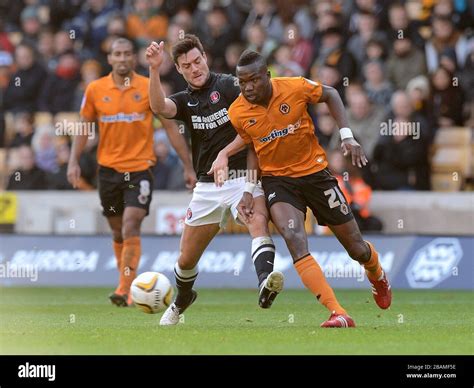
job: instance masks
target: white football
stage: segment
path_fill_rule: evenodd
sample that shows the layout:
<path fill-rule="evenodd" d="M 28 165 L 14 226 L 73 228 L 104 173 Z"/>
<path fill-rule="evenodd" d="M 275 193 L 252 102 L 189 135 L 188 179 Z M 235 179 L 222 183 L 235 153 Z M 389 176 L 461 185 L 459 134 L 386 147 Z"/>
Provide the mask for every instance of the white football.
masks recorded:
<path fill-rule="evenodd" d="M 131 293 L 133 301 L 137 307 L 146 313 L 153 314 L 164 310 L 171 304 L 174 293 L 174 291 L 168 278 L 164 274 L 156 272 L 144 272 L 135 278 L 131 286 Z"/>

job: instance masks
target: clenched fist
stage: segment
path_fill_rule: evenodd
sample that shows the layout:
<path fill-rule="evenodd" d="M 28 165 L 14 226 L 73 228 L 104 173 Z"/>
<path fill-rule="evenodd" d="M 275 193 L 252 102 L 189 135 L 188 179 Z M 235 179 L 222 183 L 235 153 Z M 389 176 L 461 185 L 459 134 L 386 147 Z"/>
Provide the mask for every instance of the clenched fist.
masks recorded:
<path fill-rule="evenodd" d="M 164 59 L 164 43 L 163 41 L 158 44 L 158 43 L 154 41 L 147 47 L 146 52 L 146 58 L 147 62 L 151 68 L 159 68 Z"/>

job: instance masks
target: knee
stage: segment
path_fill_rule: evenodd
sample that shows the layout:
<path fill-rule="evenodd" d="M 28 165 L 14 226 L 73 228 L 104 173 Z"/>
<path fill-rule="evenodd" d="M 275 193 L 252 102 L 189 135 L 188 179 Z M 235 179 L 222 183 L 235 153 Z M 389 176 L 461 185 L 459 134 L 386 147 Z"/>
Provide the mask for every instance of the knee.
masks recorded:
<path fill-rule="evenodd" d="M 350 244 L 348 247 L 347 251 L 350 257 L 354 260 L 361 262 L 365 262 L 369 260 L 370 256 L 370 250 L 368 246 L 364 241 L 359 241 L 361 242 L 355 242 Z"/>
<path fill-rule="evenodd" d="M 123 220 L 122 231 L 122 235 L 124 239 L 126 239 L 132 237 L 139 236 L 140 232 L 140 222 L 137 220 L 133 218 L 128 218 L 130 219 L 125 219 Z"/>
<path fill-rule="evenodd" d="M 286 227 L 280 229 L 282 237 L 283 237 L 293 257 L 298 257 L 307 253 L 307 246 L 305 233 L 301 230 L 296 229 L 284 226 Z"/>
<path fill-rule="evenodd" d="M 122 243 L 123 242 L 123 238 L 121 229 L 119 228 L 117 229 L 112 229 L 112 232 L 113 240 L 118 243 Z"/>
<path fill-rule="evenodd" d="M 268 220 L 266 216 L 260 213 L 255 213 L 250 221 L 247 225 L 249 232 L 252 237 L 257 237 L 267 235 L 269 234 L 268 225 Z"/>

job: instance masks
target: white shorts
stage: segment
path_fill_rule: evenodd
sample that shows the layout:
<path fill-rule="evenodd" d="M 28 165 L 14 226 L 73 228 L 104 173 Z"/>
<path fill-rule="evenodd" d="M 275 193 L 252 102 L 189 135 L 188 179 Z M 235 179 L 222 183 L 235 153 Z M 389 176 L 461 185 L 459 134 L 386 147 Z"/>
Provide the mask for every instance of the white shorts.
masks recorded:
<path fill-rule="evenodd" d="M 186 213 L 185 223 L 191 226 L 195 226 L 218 223 L 224 227 L 230 213 L 238 221 L 237 217 L 238 213 L 237 207 L 242 197 L 245 187 L 246 177 L 241 177 L 226 181 L 222 187 L 217 187 L 214 182 L 198 182 L 194 188 L 192 198 Z M 256 187 L 253 194 L 253 198 L 264 195 L 260 181 Z"/>

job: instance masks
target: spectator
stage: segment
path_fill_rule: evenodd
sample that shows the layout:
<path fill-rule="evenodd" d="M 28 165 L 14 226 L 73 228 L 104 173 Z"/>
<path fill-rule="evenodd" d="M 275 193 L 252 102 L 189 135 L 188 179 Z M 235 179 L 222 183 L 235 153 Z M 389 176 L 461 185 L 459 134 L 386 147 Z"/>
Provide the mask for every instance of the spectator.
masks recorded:
<path fill-rule="evenodd" d="M 48 188 L 54 190 L 73 190 L 72 185 L 68 182 L 67 175 L 67 167 L 70 155 L 70 149 L 68 144 L 65 139 L 61 139 L 56 142 L 57 169 L 48 175 Z"/>
<path fill-rule="evenodd" d="M 246 38 L 248 28 L 257 23 L 261 25 L 265 30 L 270 38 L 280 42 L 283 34 L 283 24 L 281 19 L 277 12 L 277 10 L 270 0 L 252 0 L 252 7 L 250 12 L 242 29 L 242 38 Z"/>
<path fill-rule="evenodd" d="M 66 25 L 66 29 L 72 29 L 75 33 L 75 38 L 82 41 L 85 49 L 90 50 L 92 54 L 96 55 L 100 54 L 101 45 L 107 36 L 107 26 L 111 17 L 118 14 L 120 10 L 117 7 L 115 1 L 101 0 L 88 0 L 82 4 L 81 12 L 71 21 L 70 25 Z"/>
<path fill-rule="evenodd" d="M 57 158 L 55 146 L 55 135 L 53 126 L 49 124 L 45 124 L 36 128 L 36 130 L 32 140 L 32 147 L 34 151 L 36 158 L 36 163 L 40 169 L 46 172 L 53 172 L 57 170 Z"/>
<path fill-rule="evenodd" d="M 271 38 L 268 37 L 266 32 L 264 28 L 261 24 L 256 23 L 256 24 L 249 26 L 247 30 L 247 40 L 248 44 L 247 49 L 253 50 L 258 52 L 268 59 L 270 56 L 278 46 L 277 42 Z"/>
<path fill-rule="evenodd" d="M 318 80 L 325 85 L 331 86 L 337 90 L 340 95 L 342 100 L 345 102 L 345 90 L 343 77 L 337 67 L 329 64 L 325 64 L 319 67 L 315 65 L 312 66 L 311 71 L 311 79 Z M 347 82 L 349 80 L 345 77 Z"/>
<path fill-rule="evenodd" d="M 294 23 L 290 23 L 285 27 L 285 31 L 283 39 L 283 43 L 287 44 L 291 49 L 291 55 L 293 60 L 301 66 L 305 73 L 307 73 L 311 64 L 312 54 L 313 56 L 313 51 L 311 43 L 309 40 L 303 38 L 300 34 L 298 26 Z"/>
<path fill-rule="evenodd" d="M 11 54 L 15 53 L 14 52 L 14 46 L 11 42 L 9 38 L 8 34 L 4 29 L 4 21 L 1 17 L 0 20 L 0 52 L 7 52 Z"/>
<path fill-rule="evenodd" d="M 382 62 L 376 61 L 369 61 L 364 66 L 364 76 L 366 80 L 364 84 L 364 88 L 371 103 L 384 107 L 389 105 L 393 92 L 393 88 L 390 82 L 385 79 L 385 73 Z"/>
<path fill-rule="evenodd" d="M 37 46 L 41 61 L 42 66 L 46 69 L 50 71 L 54 71 L 55 63 L 54 59 L 55 55 L 55 50 L 54 35 L 52 31 L 48 29 L 44 29 L 40 32 Z"/>
<path fill-rule="evenodd" d="M 387 52 L 386 47 L 381 40 L 374 38 L 373 38 L 368 41 L 366 45 L 365 58 L 370 61 L 378 61 L 385 62 L 387 58 Z"/>
<path fill-rule="evenodd" d="M 38 42 L 38 38 L 41 26 L 39 19 L 38 12 L 38 6 L 30 5 L 25 7 L 21 13 L 21 28 L 23 32 L 23 41 L 35 47 L 37 46 Z"/>
<path fill-rule="evenodd" d="M 239 43 L 233 43 L 226 48 L 225 57 L 225 68 L 224 72 L 226 73 L 235 75 L 237 64 L 240 57 L 242 53 L 245 49 L 243 45 Z"/>
<path fill-rule="evenodd" d="M 91 59 L 86 61 L 82 64 L 80 72 L 81 76 L 81 81 L 75 91 L 74 104 L 72 111 L 79 111 L 81 105 L 85 90 L 89 83 L 101 77 L 102 72 L 100 63 L 95 60 Z"/>
<path fill-rule="evenodd" d="M 325 106 L 322 104 L 317 107 L 318 113 L 316 117 L 315 124 L 315 132 L 318 139 L 320 145 L 327 151 L 331 150 L 336 149 L 340 146 L 340 137 L 337 125 L 334 119 L 326 110 Z M 320 106 L 325 108 L 319 108 Z"/>
<path fill-rule="evenodd" d="M 341 75 L 341 77 L 346 77 L 353 82 L 357 76 L 357 65 L 355 60 L 351 53 L 343 47 L 344 39 L 342 30 L 336 27 L 332 27 L 322 32 L 321 42 L 321 46 L 319 49 L 319 53 L 316 59 L 313 63 L 313 65 L 320 66 L 328 65 L 332 67 L 336 67 Z"/>
<path fill-rule="evenodd" d="M 412 21 L 409 20 L 408 14 L 404 4 L 398 3 L 393 3 L 389 8 L 389 25 L 388 32 L 389 36 L 396 36 L 399 31 L 403 31 L 410 39 L 413 44 L 420 49 L 423 49 L 424 45 L 424 41 L 418 31 L 416 24 Z"/>
<path fill-rule="evenodd" d="M 165 190 L 168 185 L 172 171 L 173 165 L 173 161 L 170 155 L 169 145 L 165 142 L 160 140 L 155 142 L 154 147 L 157 158 L 156 164 L 153 168 L 154 178 L 154 190 Z"/>
<path fill-rule="evenodd" d="M 430 84 L 428 79 L 423 74 L 414 78 L 408 82 L 406 90 L 408 96 L 409 96 L 414 113 L 422 116 L 427 122 L 428 128 L 432 128 L 435 126 L 432 102 L 430 91 Z"/>
<path fill-rule="evenodd" d="M 359 12 L 357 20 L 357 33 L 351 37 L 347 43 L 347 48 L 356 60 L 360 68 L 363 62 L 367 44 L 371 39 L 375 39 L 385 41 L 386 37 L 385 33 L 377 30 L 377 17 L 373 14 L 369 12 Z"/>
<path fill-rule="evenodd" d="M 168 16 L 162 11 L 163 0 L 156 1 L 146 0 L 133 0 L 133 11 L 128 16 L 126 21 L 127 33 L 128 37 L 134 40 L 140 46 L 147 45 L 152 40 L 161 40 L 166 38 L 168 26 Z"/>
<path fill-rule="evenodd" d="M 34 132 L 33 121 L 33 117 L 31 113 L 27 112 L 17 112 L 14 117 L 14 127 L 15 133 L 13 138 L 8 146 L 11 148 L 19 147 L 23 145 L 31 146 L 31 144 Z"/>
<path fill-rule="evenodd" d="M 426 127 L 422 123 L 422 119 L 413 115 L 412 107 L 408 96 L 405 92 L 399 91 L 393 95 L 391 104 L 393 113 L 390 123 L 392 131 L 380 137 L 373 153 L 374 169 L 376 173 L 376 187 L 383 190 L 429 190 L 429 168 L 427 154 L 427 138 Z"/>
<path fill-rule="evenodd" d="M 274 58 L 275 60 L 273 67 L 276 76 L 283 77 L 288 77 L 301 76 L 305 75 L 305 71 L 298 63 L 293 60 L 291 47 L 287 45 L 281 45 L 275 52 Z"/>
<path fill-rule="evenodd" d="M 426 74 L 426 67 L 424 55 L 412 42 L 408 35 L 403 32 L 401 34 L 402 38 L 398 39 L 398 35 L 394 37 L 392 45 L 392 52 L 389 57 L 387 64 L 387 68 L 388 78 L 397 89 L 405 89 L 409 80 L 421 74 Z"/>
<path fill-rule="evenodd" d="M 6 190 L 43 190 L 47 189 L 47 177 L 44 171 L 38 168 L 35 163 L 35 158 L 33 150 L 28 145 L 23 145 L 18 148 L 19 167 L 10 175 Z"/>
<path fill-rule="evenodd" d="M 213 60 L 213 68 L 218 72 L 222 72 L 225 66 L 225 50 L 235 39 L 234 34 L 231 28 L 225 9 L 218 7 L 214 7 L 206 16 L 205 23 L 202 27 L 202 31 L 200 37 L 204 47 L 207 47 L 206 52 L 212 56 Z"/>
<path fill-rule="evenodd" d="M 47 74 L 43 67 L 35 60 L 33 47 L 27 44 L 23 43 L 18 45 L 15 51 L 15 60 L 17 67 L 17 71 L 12 75 L 4 97 L 4 104 L 5 110 L 15 112 L 22 112 L 24 111 L 33 112 L 38 110 L 37 100 L 42 89 L 43 83 L 47 76 Z"/>
<path fill-rule="evenodd" d="M 369 160 L 372 158 L 373 150 L 380 136 L 380 125 L 386 115 L 384 110 L 376 107 L 370 102 L 366 93 L 364 92 L 360 92 L 350 95 L 347 99 L 349 108 L 348 113 L 348 117 L 349 125 L 353 132 L 355 137 L 363 147 Z"/>
<path fill-rule="evenodd" d="M 464 65 L 467 57 L 468 49 L 468 42 L 466 37 L 456 30 L 451 18 L 451 16 L 435 15 L 432 22 L 432 28 L 433 36 L 426 44 L 425 49 L 427 66 L 430 73 L 434 72 L 440 66 L 440 57 L 443 52 L 449 48 L 453 50 L 457 59 L 457 68 L 462 68 Z"/>
<path fill-rule="evenodd" d="M 47 111 L 55 114 L 62 111 L 72 111 L 74 108 L 74 98 L 76 91 L 76 89 L 80 82 L 80 75 L 79 71 L 80 67 L 79 61 L 73 53 L 63 53 L 59 59 L 58 65 L 55 70 L 54 74 L 50 74 L 46 80 L 41 93 L 39 101 L 39 109 L 42 111 Z"/>
<path fill-rule="evenodd" d="M 461 87 L 459 85 L 453 86 L 453 75 L 450 71 L 443 67 L 439 67 L 432 75 L 431 79 L 433 92 L 432 97 L 432 101 L 433 111 L 435 115 L 435 125 L 442 128 L 454 126 L 463 124 L 463 113 L 462 108 L 464 101 Z"/>

